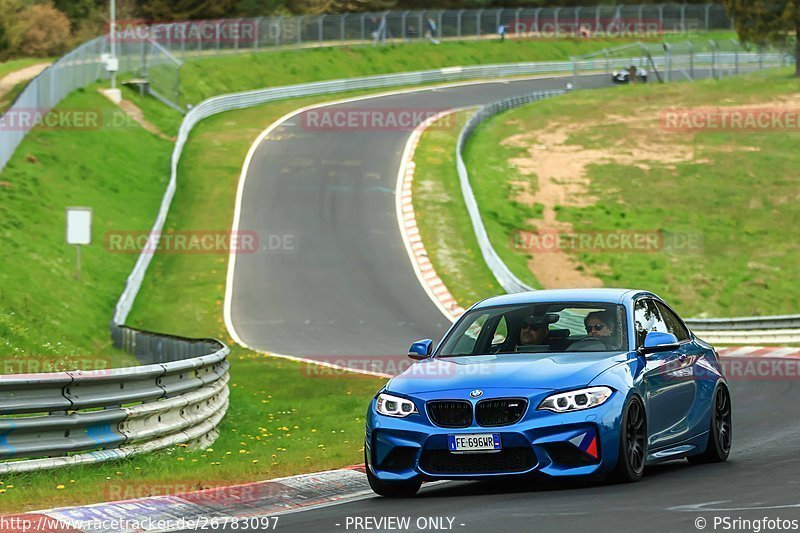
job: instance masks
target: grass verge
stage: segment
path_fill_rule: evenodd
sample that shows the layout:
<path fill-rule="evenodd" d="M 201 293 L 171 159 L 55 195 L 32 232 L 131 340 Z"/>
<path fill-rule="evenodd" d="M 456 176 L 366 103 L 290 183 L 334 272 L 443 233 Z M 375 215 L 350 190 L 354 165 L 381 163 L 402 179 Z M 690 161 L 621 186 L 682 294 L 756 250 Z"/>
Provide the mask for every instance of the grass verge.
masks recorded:
<path fill-rule="evenodd" d="M 60 357 L 78 358 L 83 364 L 126 363 L 131 359 L 111 350 L 107 325 L 124 282 L 136 259 L 132 254 L 109 254 L 104 247 L 104 235 L 108 232 L 134 226 L 149 227 L 159 207 L 167 173 L 170 143 L 135 127 L 126 126 L 116 128 L 105 127 L 67 131 L 38 128 L 30 132 L 0 176 L 0 265 L 0 344 L 3 350 L 4 373 L 36 371 L 37 366 Z M 65 243 L 65 210 L 66 206 L 87 206 L 93 208 L 93 243 L 82 248 L 82 272 L 80 281 L 76 279 L 76 248 Z M 99 113 L 109 117 L 117 108 L 91 88 L 68 96 L 58 107 L 74 113 Z"/>
<path fill-rule="evenodd" d="M 417 224 L 428 255 L 435 267 L 437 273 L 458 303 L 465 308 L 484 298 L 502 293 L 502 289 L 483 260 L 462 195 L 455 163 L 455 149 L 459 131 L 472 111 L 462 111 L 451 117 L 443 117 L 438 123 L 453 125 L 445 128 L 433 123 L 422 135 L 413 157 L 416 165 L 413 186 L 413 201 Z"/>
<path fill-rule="evenodd" d="M 800 293 L 789 272 L 800 260 L 800 241 L 776 226 L 794 229 L 800 224 L 797 192 L 800 188 L 796 170 L 800 159 L 796 148 L 800 132 L 770 129 L 734 130 L 664 131 L 661 112 L 669 106 L 685 109 L 746 105 L 782 111 L 796 108 L 796 96 L 800 82 L 782 73 L 693 83 L 689 92 L 686 84 L 633 86 L 599 91 L 583 91 L 498 115 L 478 129 L 467 147 L 467 163 L 492 242 L 501 254 L 517 256 L 507 263 L 520 277 L 531 278 L 526 255 L 512 249 L 511 232 L 524 227 L 531 208 L 508 200 L 512 183 L 530 181 L 535 192 L 537 176 L 521 172 L 509 159 L 536 157 L 539 129 L 566 131 L 565 145 L 580 150 L 605 150 L 605 155 L 585 166 L 588 206 L 557 206 L 557 220 L 572 224 L 574 233 L 613 231 L 663 232 L 700 238 L 701 246 L 690 249 L 660 249 L 655 253 L 616 253 L 606 250 L 570 252 L 607 286 L 631 286 L 651 289 L 674 303 L 684 316 L 733 316 L 796 313 Z M 527 146 L 508 146 L 502 141 L 516 135 L 526 135 Z M 663 158 L 664 154 L 678 154 L 670 161 Z M 636 162 L 624 159 L 635 154 Z"/>

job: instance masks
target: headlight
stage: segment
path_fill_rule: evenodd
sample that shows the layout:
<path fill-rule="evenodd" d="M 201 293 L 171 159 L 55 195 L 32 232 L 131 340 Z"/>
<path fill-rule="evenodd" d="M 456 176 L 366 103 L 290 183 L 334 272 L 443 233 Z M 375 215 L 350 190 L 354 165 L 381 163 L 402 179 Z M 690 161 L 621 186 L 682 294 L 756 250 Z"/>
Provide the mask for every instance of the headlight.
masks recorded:
<path fill-rule="evenodd" d="M 390 395 L 382 392 L 378 397 L 376 405 L 378 413 L 388 416 L 395 417 L 405 417 L 413 413 L 417 413 L 418 412 L 414 403 L 410 400 Z"/>
<path fill-rule="evenodd" d="M 601 405 L 610 397 L 613 391 L 607 387 L 592 387 L 573 391 L 556 394 L 550 396 L 543 400 L 537 410 L 547 410 L 558 413 L 574 411 L 587 409 Z"/>

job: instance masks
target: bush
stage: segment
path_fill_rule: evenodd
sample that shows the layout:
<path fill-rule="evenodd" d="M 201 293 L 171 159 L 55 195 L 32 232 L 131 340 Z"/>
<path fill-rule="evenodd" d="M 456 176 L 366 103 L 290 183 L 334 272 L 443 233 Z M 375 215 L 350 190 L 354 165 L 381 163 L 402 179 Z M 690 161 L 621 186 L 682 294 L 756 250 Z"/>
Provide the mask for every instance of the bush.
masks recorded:
<path fill-rule="evenodd" d="M 70 21 L 64 13 L 49 5 L 33 5 L 22 10 L 17 19 L 12 25 L 9 30 L 11 49 L 13 54 L 28 56 L 45 56 L 60 55 L 67 51 L 70 44 Z"/>

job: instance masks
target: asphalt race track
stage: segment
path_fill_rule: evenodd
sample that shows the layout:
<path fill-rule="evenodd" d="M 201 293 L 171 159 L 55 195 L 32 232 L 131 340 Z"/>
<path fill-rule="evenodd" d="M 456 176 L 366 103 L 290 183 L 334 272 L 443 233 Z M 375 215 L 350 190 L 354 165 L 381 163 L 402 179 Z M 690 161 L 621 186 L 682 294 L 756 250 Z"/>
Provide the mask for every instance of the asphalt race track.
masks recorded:
<path fill-rule="evenodd" d="M 395 212 L 395 189 L 399 164 L 410 131 L 311 131 L 299 115 L 276 127 L 258 147 L 253 156 L 243 190 L 239 231 L 257 231 L 262 249 L 258 253 L 237 255 L 233 279 L 231 319 L 242 342 L 256 350 L 295 355 L 384 355 L 405 354 L 412 341 L 424 338 L 439 339 L 450 323 L 427 296 L 416 277 L 402 241 Z M 407 109 L 442 110 L 484 103 L 537 90 L 562 89 L 571 78 L 552 78 L 520 81 L 493 82 L 423 90 L 342 104 L 336 107 L 350 110 L 371 109 Z M 603 86 L 611 84 L 607 76 L 582 77 L 582 85 Z"/>

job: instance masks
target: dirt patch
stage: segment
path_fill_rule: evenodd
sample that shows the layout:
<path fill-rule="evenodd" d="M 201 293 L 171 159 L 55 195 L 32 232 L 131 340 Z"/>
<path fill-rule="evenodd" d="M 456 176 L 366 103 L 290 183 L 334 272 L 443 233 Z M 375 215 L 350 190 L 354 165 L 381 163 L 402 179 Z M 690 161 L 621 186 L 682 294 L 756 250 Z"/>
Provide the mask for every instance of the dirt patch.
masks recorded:
<path fill-rule="evenodd" d="M 10 73 L 1 79 L 0 80 L 0 99 L 17 85 L 30 80 L 34 78 L 50 65 L 50 63 L 39 63 Z"/>
<path fill-rule="evenodd" d="M 527 186 L 515 196 L 514 200 L 528 205 L 539 204 L 543 205 L 542 218 L 528 221 L 535 230 L 562 233 L 573 233 L 572 224 L 557 220 L 556 206 L 570 206 L 583 207 L 593 204 L 596 200 L 588 191 L 589 182 L 586 171 L 589 165 L 596 164 L 614 163 L 638 167 L 644 172 L 649 171 L 654 163 L 667 166 L 694 160 L 694 149 L 684 144 L 665 144 L 662 139 L 648 139 L 652 133 L 645 133 L 633 144 L 628 138 L 623 145 L 616 145 L 610 148 L 590 148 L 580 145 L 566 143 L 572 134 L 584 132 L 591 128 L 601 128 L 613 118 L 617 123 L 638 124 L 640 119 L 620 115 L 600 122 L 573 124 L 551 123 L 539 131 L 516 135 L 504 140 L 503 144 L 526 148 L 526 155 L 509 160 L 523 175 L 535 175 L 538 187 L 533 192 Z M 602 281 L 571 255 L 557 249 L 533 253 L 528 266 L 545 288 L 602 287 Z M 512 188 L 526 182 L 511 182 Z M 640 129 L 652 131 L 652 127 Z"/>
<path fill-rule="evenodd" d="M 145 130 L 171 142 L 175 142 L 176 139 L 165 134 L 154 124 L 148 121 L 139 107 L 131 101 L 123 99 L 119 104 L 119 106 L 125 113 Z"/>

